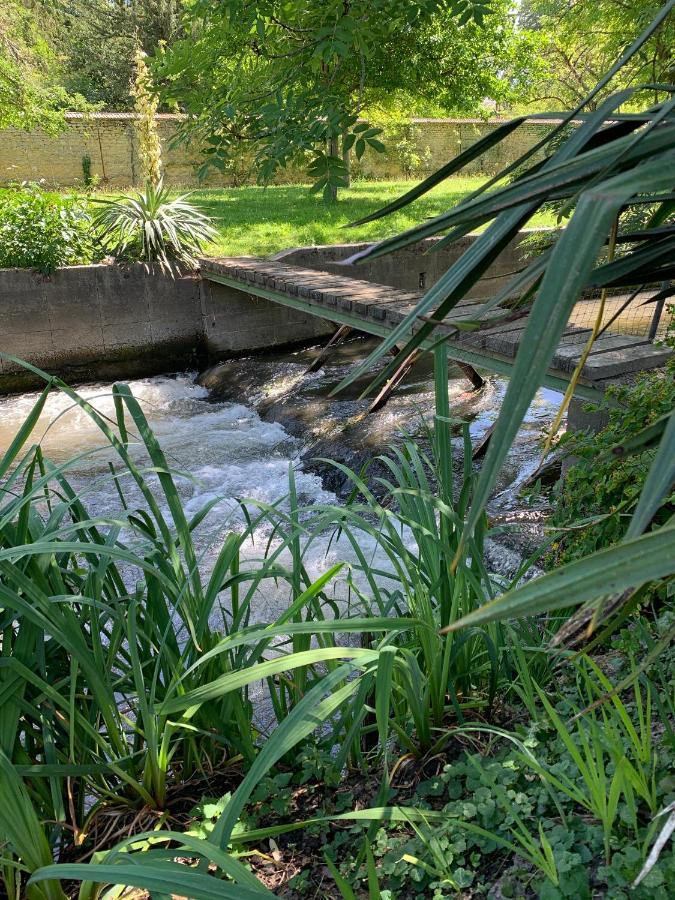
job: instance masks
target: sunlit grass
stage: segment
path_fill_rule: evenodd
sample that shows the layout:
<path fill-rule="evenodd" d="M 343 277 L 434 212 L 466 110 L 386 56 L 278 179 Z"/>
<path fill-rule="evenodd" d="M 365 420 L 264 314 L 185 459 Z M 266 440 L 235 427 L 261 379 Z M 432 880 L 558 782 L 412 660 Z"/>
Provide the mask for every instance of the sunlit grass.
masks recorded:
<path fill-rule="evenodd" d="M 338 204 L 326 206 L 320 195 L 311 194 L 308 185 L 247 186 L 235 188 L 212 188 L 194 191 L 192 198 L 214 217 L 219 239 L 204 251 L 211 255 L 268 255 L 290 247 L 373 240 L 399 232 L 454 205 L 479 186 L 483 177 L 452 177 L 413 204 L 386 218 L 355 228 L 346 228 L 350 223 L 374 211 L 411 188 L 413 181 L 363 181 L 355 183 L 350 189 L 341 191 Z M 553 216 L 545 213 L 535 217 L 534 225 L 553 225 Z"/>

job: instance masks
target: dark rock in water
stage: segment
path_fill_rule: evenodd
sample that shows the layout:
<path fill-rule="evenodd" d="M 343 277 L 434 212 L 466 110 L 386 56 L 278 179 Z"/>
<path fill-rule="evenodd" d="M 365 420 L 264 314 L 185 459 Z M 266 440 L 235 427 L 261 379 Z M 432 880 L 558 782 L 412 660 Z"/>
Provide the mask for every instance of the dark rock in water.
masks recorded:
<path fill-rule="evenodd" d="M 359 338 L 341 343 L 316 372 L 306 372 L 321 347 L 286 353 L 274 353 L 226 361 L 204 372 L 199 379 L 214 399 L 244 404 L 253 408 L 264 421 L 278 423 L 299 442 L 299 455 L 304 471 L 320 476 L 324 488 L 345 499 L 354 488 L 350 476 L 329 461 L 334 460 L 361 476 L 379 499 L 383 499 L 388 490 L 378 479 L 388 479 L 391 473 L 378 458 L 410 436 L 423 443 L 434 413 L 433 374 L 428 356 L 415 365 L 385 406 L 374 414 L 365 415 L 372 398 L 360 398 L 377 370 L 342 392 L 332 393 L 347 374 L 377 345 L 375 339 Z M 511 578 L 523 560 L 542 543 L 546 503 L 541 499 L 524 498 L 519 494 L 538 465 L 538 441 L 541 428 L 551 422 L 560 398 L 543 388 L 533 403 L 506 462 L 488 509 L 489 517 L 500 526 L 496 539 L 491 542 L 488 554 L 490 569 Z M 505 391 L 505 380 L 496 376 L 488 378 L 482 391 L 474 392 L 461 371 L 449 368 L 450 406 L 459 431 L 459 422 L 469 422 L 473 445 L 477 452 L 474 468 L 480 468 L 481 458 Z M 463 443 L 460 436 L 453 442 L 458 486 L 461 481 Z"/>
<path fill-rule="evenodd" d="M 366 482 L 369 488 L 380 501 L 388 491 L 377 479 L 390 477 L 391 473 L 378 455 L 387 451 L 384 446 L 377 455 L 367 449 L 347 446 L 343 444 L 328 442 L 313 444 L 302 456 L 303 468 L 307 471 L 320 477 L 325 489 L 334 492 L 340 499 L 345 499 L 353 490 L 354 482 L 343 470 L 330 461 L 336 461 L 349 469 Z"/>

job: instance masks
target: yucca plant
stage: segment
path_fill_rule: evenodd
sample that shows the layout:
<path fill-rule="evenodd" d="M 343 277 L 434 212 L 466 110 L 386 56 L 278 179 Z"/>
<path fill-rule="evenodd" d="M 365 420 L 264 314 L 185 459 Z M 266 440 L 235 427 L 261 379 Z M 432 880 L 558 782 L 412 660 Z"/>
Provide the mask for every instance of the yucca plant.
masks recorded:
<path fill-rule="evenodd" d="M 530 261 L 475 317 L 479 319 L 506 297 L 520 296 L 521 305 L 531 307 L 511 377 L 474 492 L 453 566 L 457 565 L 482 518 L 485 506 L 524 416 L 544 376 L 578 298 L 585 289 L 626 288 L 629 292 L 668 282 L 675 271 L 675 227 L 671 169 L 675 159 L 675 86 L 632 86 L 609 96 L 592 113 L 584 110 L 620 69 L 637 53 L 672 12 L 675 0 L 668 0 L 653 21 L 577 108 L 567 113 L 545 139 L 455 207 L 399 235 L 376 244 L 351 259 L 355 263 L 398 250 L 431 235 L 444 234 L 438 249 L 479 228 L 484 228 L 471 246 L 426 293 L 416 307 L 367 358 L 336 388 L 336 392 L 355 381 L 392 349 L 399 350 L 373 381 L 372 390 L 384 383 L 475 285 L 485 271 L 543 205 L 555 201 L 567 222 L 549 249 Z M 672 574 L 675 555 L 675 521 L 649 531 L 652 518 L 675 481 L 675 414 L 636 440 L 660 445 L 623 543 L 535 581 L 469 614 L 452 628 L 581 604 L 594 605 L 593 623 L 600 620 L 605 597 Z M 361 221 L 368 221 L 401 209 L 523 126 L 525 116 L 503 124 L 396 201 Z M 621 106 L 654 96 L 655 88 L 665 99 L 637 113 L 621 113 Z M 623 215 L 646 205 L 652 209 L 636 228 L 632 216 L 626 230 Z M 579 372 L 575 372 L 565 403 L 569 401 Z M 485 324 L 492 328 L 498 323 L 491 317 Z M 562 132 L 576 122 L 566 138 Z M 533 162 L 535 152 L 544 156 Z M 661 297 L 674 289 L 664 288 Z"/>
<path fill-rule="evenodd" d="M 94 227 L 103 246 L 115 256 L 144 262 L 147 266 L 158 265 L 163 272 L 172 272 L 175 263 L 191 269 L 197 268 L 196 257 L 204 244 L 214 240 L 217 235 L 209 217 L 190 201 L 190 193 L 173 197 L 161 179 L 157 185 L 147 181 L 144 191 L 114 199 L 98 198 L 95 202 L 103 206 L 94 217 Z"/>

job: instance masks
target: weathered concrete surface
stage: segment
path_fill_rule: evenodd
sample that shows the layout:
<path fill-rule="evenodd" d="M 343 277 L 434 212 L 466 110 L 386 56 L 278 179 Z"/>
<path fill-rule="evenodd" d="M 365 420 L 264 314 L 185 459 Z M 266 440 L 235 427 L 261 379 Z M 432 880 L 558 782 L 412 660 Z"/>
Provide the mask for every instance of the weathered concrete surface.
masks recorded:
<path fill-rule="evenodd" d="M 202 286 L 203 327 L 208 357 L 210 361 L 275 347 L 296 345 L 331 334 L 335 329 L 333 325 L 312 315 L 304 314 L 262 298 L 256 297 L 246 292 L 204 280 Z"/>
<path fill-rule="evenodd" d="M 440 238 L 429 238 L 389 255 L 351 265 L 342 264 L 352 255 L 367 248 L 369 244 L 359 243 L 296 248 L 282 251 L 271 258 L 293 266 L 315 269 L 360 280 L 389 285 L 400 290 L 409 291 L 423 291 L 436 282 L 448 269 L 476 240 L 477 235 L 470 234 L 439 250 L 434 250 Z M 506 282 L 507 277 L 520 269 L 524 254 L 523 243 L 528 237 L 542 230 L 522 230 L 518 237 L 504 249 L 497 261 L 490 267 L 468 296 L 481 299 L 494 295 Z"/>
<path fill-rule="evenodd" d="M 604 428 L 609 423 L 609 409 L 600 408 L 590 409 L 588 402 L 576 398 L 572 398 L 567 413 L 567 429 L 570 431 L 588 431 L 596 433 Z M 574 463 L 574 458 L 570 457 L 563 464 L 564 470 Z"/>
<path fill-rule="evenodd" d="M 43 276 L 26 270 L 10 269 L 0 270 L 0 350 L 74 381 L 137 376 L 197 365 L 204 359 L 203 322 L 198 276 L 177 274 L 175 279 L 157 272 L 147 272 L 141 263 L 127 267 L 100 265 L 71 267 L 58 270 L 51 276 Z M 15 363 L 0 358 L 0 390 L 20 390 L 39 383 L 39 379 Z"/>

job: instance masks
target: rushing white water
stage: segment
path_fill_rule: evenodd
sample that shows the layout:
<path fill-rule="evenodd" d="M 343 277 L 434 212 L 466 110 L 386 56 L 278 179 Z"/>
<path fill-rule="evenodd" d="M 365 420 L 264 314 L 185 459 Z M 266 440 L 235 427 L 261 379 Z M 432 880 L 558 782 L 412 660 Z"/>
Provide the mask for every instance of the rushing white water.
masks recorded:
<path fill-rule="evenodd" d="M 293 466 L 300 507 L 336 502 L 336 496 L 324 490 L 319 476 L 303 472 L 298 461 L 300 442 L 289 435 L 280 424 L 262 421 L 255 411 L 241 404 L 209 401 L 207 390 L 196 383 L 194 373 L 172 377 L 159 376 L 128 383 L 151 425 L 172 469 L 189 519 L 209 503 L 217 501 L 195 533 L 195 542 L 204 575 L 207 575 L 228 531 L 243 531 L 246 522 L 238 499 L 271 504 L 288 494 L 289 466 Z M 108 462 L 120 463 L 91 417 L 67 395 L 55 391 L 48 399 L 33 434 L 33 442 L 40 442 L 45 455 L 58 464 L 74 459 L 66 474 L 92 516 L 113 516 L 121 504 Z M 7 448 L 39 396 L 35 392 L 0 400 L 0 453 Z M 311 578 L 350 555 L 346 546 L 329 546 L 329 536 L 315 540 L 304 561 Z M 288 605 L 288 587 L 268 581 L 257 599 L 252 619 L 270 622 Z M 115 412 L 110 385 L 95 384 L 77 390 L 102 416 L 114 421 Z M 264 551 L 270 525 L 264 525 L 244 547 L 245 556 L 258 559 Z M 124 495 L 131 506 L 142 498 L 129 478 L 122 480 Z M 142 446 L 132 446 L 133 454 L 140 465 L 148 460 Z M 333 589 L 337 599 L 346 597 L 345 585 L 337 579 Z M 134 426 L 126 415 L 131 434 Z"/>
<path fill-rule="evenodd" d="M 303 448 L 303 434 L 294 438 L 279 423 L 264 421 L 246 402 L 260 401 L 260 385 L 242 387 L 235 396 L 245 402 L 216 401 L 195 380 L 194 373 L 135 380 L 129 385 L 149 421 L 174 472 L 187 516 L 192 517 L 211 501 L 216 503 L 195 534 L 195 544 L 206 576 L 228 532 L 246 527 L 239 498 L 272 504 L 288 493 L 289 466 L 293 465 L 300 504 L 306 507 L 337 502 L 335 495 L 323 488 L 320 476 L 303 471 L 298 460 Z M 55 391 L 49 397 L 32 437 L 41 443 L 45 455 L 58 464 L 74 459 L 66 474 L 92 516 L 113 516 L 119 508 L 119 498 L 109 465 L 120 463 L 91 417 L 66 395 Z M 513 507 L 518 487 L 537 464 L 536 436 L 557 405 L 558 396 L 546 391 L 538 392 L 507 464 L 507 473 L 491 505 L 498 510 Z M 304 360 L 288 357 L 270 364 L 253 360 L 229 364 L 234 384 L 245 383 L 248 365 L 267 371 L 264 394 L 267 399 L 282 396 L 292 383 L 291 403 L 310 410 L 323 381 L 334 381 L 341 367 L 301 381 Z M 395 397 L 377 420 L 369 419 L 357 427 L 367 444 L 376 441 L 378 428 L 391 432 L 410 425 L 413 410 L 417 417 L 433 399 L 426 377 L 416 392 Z M 505 381 L 493 378 L 480 393 L 470 397 L 461 381 L 450 382 L 454 398 L 464 398 L 473 415 L 472 436 L 478 439 L 492 423 L 503 397 Z M 39 396 L 29 393 L 0 400 L 0 453 L 9 445 Z M 345 541 L 335 546 L 327 535 L 314 541 L 304 560 L 311 578 L 342 559 L 356 561 Z M 288 588 L 268 583 L 257 599 L 253 615 L 257 621 L 271 621 L 288 603 Z M 116 416 L 109 383 L 82 386 L 77 392 L 112 423 Z M 337 430 L 356 409 L 354 400 L 335 400 L 322 413 L 327 428 Z M 267 537 L 265 525 L 243 551 L 252 558 L 262 555 Z M 365 534 L 362 549 L 380 567 L 386 567 L 386 561 Z M 129 477 L 122 479 L 123 490 L 131 506 L 141 499 Z M 343 575 L 332 588 L 337 599 L 347 598 Z M 132 450 L 135 457 L 147 466 L 148 458 L 139 442 Z M 507 560 L 509 553 L 505 548 L 497 554 L 505 557 L 504 569 L 515 569 L 518 559 Z"/>

